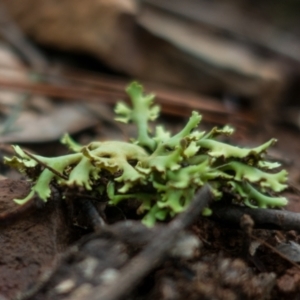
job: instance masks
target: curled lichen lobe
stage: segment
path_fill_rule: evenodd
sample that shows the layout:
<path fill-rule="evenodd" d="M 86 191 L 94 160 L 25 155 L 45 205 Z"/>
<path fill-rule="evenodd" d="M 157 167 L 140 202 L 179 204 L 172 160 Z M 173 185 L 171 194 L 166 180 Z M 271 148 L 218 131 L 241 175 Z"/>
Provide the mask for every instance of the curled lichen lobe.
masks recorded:
<path fill-rule="evenodd" d="M 173 135 L 161 126 L 157 126 L 152 134 L 147 123 L 156 119 L 159 112 L 158 106 L 153 105 L 154 95 L 144 95 L 142 87 L 136 83 L 132 83 L 126 90 L 131 99 L 132 106 L 120 102 L 116 108 L 117 120 L 125 123 L 132 122 L 137 126 L 137 138 L 130 142 L 116 141 L 96 141 L 84 146 L 77 144 L 67 135 L 63 137 L 62 141 L 72 153 L 64 156 L 49 158 L 27 153 L 17 146 L 14 147 L 17 156 L 10 158 L 4 158 L 6 163 L 30 176 L 33 182 L 31 193 L 26 198 L 14 200 L 19 204 L 26 203 L 35 193 L 45 202 L 51 195 L 50 185 L 54 183 L 64 188 L 80 187 L 84 189 L 86 193 L 98 197 L 108 197 L 110 205 L 115 205 L 121 201 L 133 198 L 140 200 L 141 205 L 137 212 L 144 214 L 143 222 L 147 225 L 152 225 L 158 220 L 164 220 L 184 210 L 189 204 L 195 192 L 208 182 L 216 199 L 221 199 L 224 190 L 231 192 L 234 201 L 251 207 L 278 207 L 283 206 L 287 203 L 287 199 L 276 195 L 287 187 L 287 171 L 279 169 L 280 164 L 265 160 L 265 151 L 275 143 L 275 138 L 255 148 L 247 149 L 226 144 L 217 140 L 220 135 L 230 136 L 233 132 L 232 127 L 214 128 L 209 132 L 199 131 L 198 126 L 201 120 L 199 113 L 193 112 L 189 120 L 182 130 Z M 210 213 L 207 208 L 205 214 Z"/>

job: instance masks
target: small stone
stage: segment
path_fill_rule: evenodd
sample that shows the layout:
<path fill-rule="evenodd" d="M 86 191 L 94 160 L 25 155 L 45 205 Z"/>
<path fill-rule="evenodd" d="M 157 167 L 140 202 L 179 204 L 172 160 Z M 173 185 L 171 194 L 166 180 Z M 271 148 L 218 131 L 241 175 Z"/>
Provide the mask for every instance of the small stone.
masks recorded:
<path fill-rule="evenodd" d="M 100 278 L 101 279 L 103 283 L 107 284 L 115 280 L 116 280 L 116 279 L 119 275 L 119 271 L 115 269 L 111 268 L 106 269 L 101 275 Z"/>
<path fill-rule="evenodd" d="M 179 237 L 175 244 L 170 253 L 172 256 L 179 257 L 186 259 L 190 259 L 194 257 L 196 251 L 200 249 L 202 246 L 202 242 L 194 235 L 186 233 L 182 233 Z"/>
<path fill-rule="evenodd" d="M 65 294 L 70 292 L 75 286 L 75 282 L 73 280 L 69 279 L 66 280 L 58 284 L 54 289 L 58 294 Z"/>

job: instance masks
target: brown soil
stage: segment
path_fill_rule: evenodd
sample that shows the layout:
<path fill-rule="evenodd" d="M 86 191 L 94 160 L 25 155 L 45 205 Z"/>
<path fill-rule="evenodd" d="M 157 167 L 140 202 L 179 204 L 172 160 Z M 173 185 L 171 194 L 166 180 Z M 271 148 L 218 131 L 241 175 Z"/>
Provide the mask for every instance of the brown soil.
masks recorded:
<path fill-rule="evenodd" d="M 0 288 L 1 294 L 9 298 L 16 296 L 19 292 L 23 291 L 33 286 L 37 279 L 47 268 L 51 268 L 58 254 L 65 250 L 69 243 L 71 231 L 69 228 L 65 212 L 60 201 L 51 201 L 39 208 L 34 203 L 21 209 L 11 199 L 25 197 L 29 193 L 30 184 L 24 181 L 7 180 L 0 180 L 0 209 L 1 213 L 0 218 L 1 225 L 0 230 L 1 255 L 0 260 Z"/>
<path fill-rule="evenodd" d="M 70 214 L 70 207 L 56 195 L 54 199 L 43 205 L 37 200 L 32 201 L 30 205 L 20 210 L 11 199 L 27 195 L 30 185 L 24 181 L 2 180 L 0 184 L 1 193 L 0 198 L 0 239 L 2 247 L 0 262 L 0 288 L 2 299 L 12 299 L 21 294 L 18 299 L 97 299 L 97 289 L 104 288 L 117 277 L 128 264 L 152 243 L 169 224 L 163 224 L 150 230 L 144 227 L 137 221 L 120 221 L 116 223 L 114 213 L 107 211 L 108 222 L 115 224 L 104 227 L 98 233 L 86 234 L 92 231 L 90 224 L 85 222 L 83 215 Z M 187 257 L 182 254 L 166 253 L 163 260 L 159 263 L 147 274 L 135 283 L 130 289 L 128 295 L 124 295 L 120 298 L 101 297 L 101 299 L 161 299 L 165 300 L 188 299 L 297 299 L 300 292 L 300 268 L 297 264 L 297 259 L 293 260 L 299 250 L 295 248 L 292 255 L 287 258 L 277 253 L 275 248 L 280 245 L 300 242 L 300 235 L 295 231 L 285 231 L 261 229 L 254 229 L 251 236 L 237 224 L 233 226 L 229 224 L 211 219 L 199 217 L 197 222 L 181 235 L 188 240 L 191 236 L 199 244 L 192 246 L 187 242 L 183 249 L 192 249 L 192 253 Z M 297 188 L 299 184 L 298 155 L 300 144 L 297 139 L 299 132 L 279 126 L 275 133 L 281 143 L 270 153 L 290 171 L 290 180 Z M 300 210 L 299 197 L 294 189 L 286 193 L 291 200 L 288 209 L 296 212 Z M 238 141 L 243 144 L 256 144 L 266 139 L 265 134 L 261 134 Z M 122 284 L 123 279 L 116 280 L 115 290 Z M 130 206 L 122 211 L 130 212 Z"/>

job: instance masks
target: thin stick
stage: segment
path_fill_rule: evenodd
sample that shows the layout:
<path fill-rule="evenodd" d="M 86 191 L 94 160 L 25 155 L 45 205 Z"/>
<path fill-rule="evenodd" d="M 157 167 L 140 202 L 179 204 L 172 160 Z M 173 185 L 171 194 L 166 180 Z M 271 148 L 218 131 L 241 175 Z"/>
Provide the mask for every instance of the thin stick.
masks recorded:
<path fill-rule="evenodd" d="M 41 161 L 33 155 L 28 152 L 24 150 L 23 151 L 24 153 L 37 162 L 42 166 L 47 169 L 48 169 L 54 174 L 57 176 L 66 180 L 69 178 L 46 164 Z"/>
<path fill-rule="evenodd" d="M 149 272 L 158 266 L 162 261 L 171 247 L 172 247 L 180 231 L 191 225 L 199 215 L 204 208 L 209 205 L 209 203 L 213 198 L 208 186 L 205 186 L 197 193 L 188 209 L 179 215 L 171 222 L 167 228 L 161 231 L 152 242 L 151 241 L 140 254 L 135 257 L 124 267 L 120 271 L 116 279 L 108 285 L 97 287 L 91 290 L 85 298 L 91 300 L 117 300 L 122 298 L 133 290 Z"/>
<path fill-rule="evenodd" d="M 300 213 L 296 213 L 288 211 L 271 209 L 261 209 L 259 208 L 255 209 L 228 204 L 226 203 L 214 202 L 211 207 L 213 213 L 212 217 L 217 220 L 223 222 L 234 225 L 239 224 L 241 217 L 245 214 L 249 215 L 253 219 L 255 223 L 255 228 L 265 229 L 282 230 L 295 230 L 300 232 Z"/>

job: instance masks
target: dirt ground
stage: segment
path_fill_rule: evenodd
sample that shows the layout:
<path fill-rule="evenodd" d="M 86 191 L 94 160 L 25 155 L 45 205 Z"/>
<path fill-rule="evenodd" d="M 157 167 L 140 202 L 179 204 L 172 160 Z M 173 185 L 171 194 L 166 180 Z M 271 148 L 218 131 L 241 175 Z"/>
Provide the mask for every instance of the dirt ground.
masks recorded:
<path fill-rule="evenodd" d="M 181 231 L 179 235 L 173 231 L 174 241 L 161 250 L 167 240 L 160 235 L 169 230 L 170 224 L 161 224 L 152 229 L 148 229 L 141 225 L 135 213 L 136 206 L 132 203 L 117 209 L 98 207 L 110 225 L 100 228 L 86 221 L 86 210 L 81 203 L 65 203 L 58 194 L 44 206 L 36 199 L 25 207 L 17 207 L 11 200 L 16 197 L 24 196 L 28 192 L 30 184 L 22 180 L 5 179 L 0 181 L 2 191 L 0 201 L 1 209 L 0 220 L 2 225 L 0 235 L 2 248 L 0 264 L 0 281 L 1 299 L 196 299 L 298 299 L 300 292 L 300 268 L 297 263 L 300 258 L 298 227 L 281 230 L 271 223 L 267 226 L 244 219 L 229 221 L 221 216 L 208 218 L 199 216 Z M 300 211 L 299 202 L 299 173 L 298 169 L 300 144 L 297 129 L 279 125 L 274 130 L 279 142 L 269 154 L 281 162 L 289 172 L 291 187 L 286 193 L 290 200 L 287 210 L 296 212 Z M 262 133 L 247 132 L 234 141 L 244 145 L 252 145 L 267 139 L 269 133 Z M 122 295 L 114 294 L 124 283 L 124 291 Z M 149 260 L 153 261 L 147 268 L 144 262 Z M 135 265 L 135 259 L 141 259 L 139 265 Z"/>

